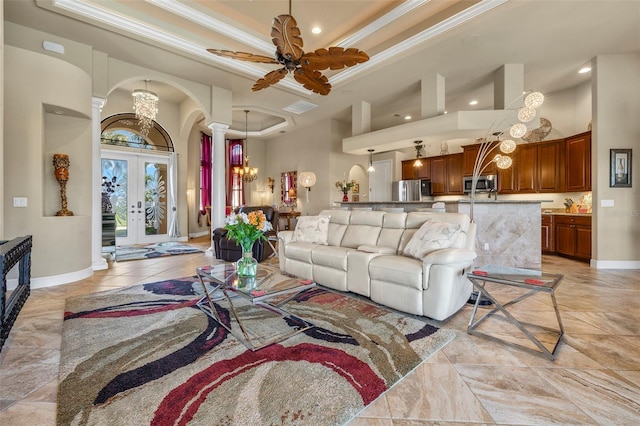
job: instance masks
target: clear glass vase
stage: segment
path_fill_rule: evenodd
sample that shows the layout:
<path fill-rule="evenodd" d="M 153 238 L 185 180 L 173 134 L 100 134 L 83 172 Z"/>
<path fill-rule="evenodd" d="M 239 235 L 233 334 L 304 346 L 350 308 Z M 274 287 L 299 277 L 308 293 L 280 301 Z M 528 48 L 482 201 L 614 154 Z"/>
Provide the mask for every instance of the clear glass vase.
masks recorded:
<path fill-rule="evenodd" d="M 242 253 L 242 257 L 236 262 L 236 267 L 238 276 L 242 278 L 248 277 L 252 277 L 252 278 L 256 276 L 258 264 L 257 260 L 253 258 L 252 248 L 246 251 L 243 247 Z"/>

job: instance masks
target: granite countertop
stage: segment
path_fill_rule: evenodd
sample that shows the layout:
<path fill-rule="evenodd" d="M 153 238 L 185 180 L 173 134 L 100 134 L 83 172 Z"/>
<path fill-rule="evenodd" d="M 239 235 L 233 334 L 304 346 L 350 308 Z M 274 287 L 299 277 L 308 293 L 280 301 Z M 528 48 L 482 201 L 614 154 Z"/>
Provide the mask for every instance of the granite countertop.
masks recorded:
<path fill-rule="evenodd" d="M 491 199 L 481 200 L 476 199 L 474 203 L 477 204 L 526 204 L 539 203 L 552 202 L 552 200 L 495 200 Z M 459 200 L 453 202 L 455 203 L 471 203 L 471 200 L 467 199 L 461 199 Z M 445 200 L 445 204 L 447 203 Z"/>
<path fill-rule="evenodd" d="M 543 211 L 542 214 L 545 215 L 554 215 L 573 216 L 592 216 L 592 213 L 581 213 L 577 212 L 573 213 L 561 212 L 549 212 Z"/>

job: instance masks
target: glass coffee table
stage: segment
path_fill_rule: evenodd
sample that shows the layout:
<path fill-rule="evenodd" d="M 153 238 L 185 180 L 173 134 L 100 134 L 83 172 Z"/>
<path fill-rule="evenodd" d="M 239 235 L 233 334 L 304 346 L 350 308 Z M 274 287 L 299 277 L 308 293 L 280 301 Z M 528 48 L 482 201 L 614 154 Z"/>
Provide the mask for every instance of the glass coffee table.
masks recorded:
<path fill-rule="evenodd" d="M 288 312 L 282 307 L 302 292 L 316 286 L 314 282 L 284 275 L 276 267 L 259 263 L 256 278 L 241 278 L 237 276 L 235 263 L 221 263 L 197 268 L 196 272 L 205 294 L 197 303 L 198 308 L 215 320 L 248 348 L 253 351 L 284 340 L 294 335 L 313 327 L 314 325 Z M 267 310 L 257 312 L 253 306 Z"/>
<path fill-rule="evenodd" d="M 468 326 L 468 334 L 482 336 L 523 349 L 536 354 L 541 354 L 555 361 L 559 347 L 564 335 L 564 330 L 555 296 L 555 291 L 564 275 L 546 273 L 536 270 L 489 265 L 469 272 L 467 276 L 482 297 L 491 301 L 495 306 L 479 319 L 475 320 L 481 297 L 477 297 Z M 535 324 L 518 320 L 507 309 L 530 297 L 540 293 L 545 293 L 550 295 L 558 326 L 558 329 Z M 479 331 L 478 328 L 483 322 L 499 312 L 504 316 L 495 316 L 505 320 L 519 329 L 526 338 L 534 344 L 537 349 L 529 347 L 516 343 Z M 522 291 L 506 291 L 501 293 L 518 295 L 505 303 L 500 303 L 494 295 L 500 288 L 505 286 L 524 290 Z M 548 349 L 533 333 L 533 329 L 547 334 L 547 345 L 551 344 L 552 348 Z M 487 286 L 488 282 L 492 284 L 489 289 Z"/>

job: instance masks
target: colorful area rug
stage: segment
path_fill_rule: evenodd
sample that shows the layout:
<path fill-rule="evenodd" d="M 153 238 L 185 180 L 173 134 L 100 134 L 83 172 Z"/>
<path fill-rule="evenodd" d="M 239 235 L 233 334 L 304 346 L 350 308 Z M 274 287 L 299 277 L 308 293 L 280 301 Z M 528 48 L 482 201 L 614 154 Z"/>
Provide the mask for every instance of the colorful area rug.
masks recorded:
<path fill-rule="evenodd" d="M 298 317 L 289 324 L 269 311 L 248 303 L 237 303 L 237 311 L 253 327 L 298 327 L 302 318 L 313 323 L 316 327 L 255 352 L 250 351 L 196 306 L 202 291 L 197 278 L 190 277 L 141 285 L 67 299 L 63 332 L 57 419 L 57 425 L 181 425 L 338 425 L 347 422 L 383 393 L 454 338 L 454 332 L 439 329 L 422 320 L 385 309 L 355 298 L 318 288 L 307 290 L 284 307 Z M 230 323 L 229 317 L 224 315 L 222 320 Z"/>
<path fill-rule="evenodd" d="M 202 252 L 202 250 L 196 247 L 175 242 L 165 242 L 142 245 L 137 245 L 117 246 L 115 252 L 115 261 L 125 261 L 136 260 L 160 257 L 178 255 L 196 253 Z"/>

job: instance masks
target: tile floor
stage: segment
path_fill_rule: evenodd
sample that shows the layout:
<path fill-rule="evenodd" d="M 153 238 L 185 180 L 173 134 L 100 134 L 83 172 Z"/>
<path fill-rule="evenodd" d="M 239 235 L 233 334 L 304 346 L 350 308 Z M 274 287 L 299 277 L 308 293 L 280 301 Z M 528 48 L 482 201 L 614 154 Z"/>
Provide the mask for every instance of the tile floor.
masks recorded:
<path fill-rule="evenodd" d="M 457 331 L 458 337 L 361 413 L 350 425 L 403 425 L 502 424 L 536 425 L 558 423 L 569 424 L 634 425 L 640 422 L 640 271 L 596 270 L 583 263 L 552 256 L 543 256 L 543 269 L 566 275 L 556 294 L 566 334 L 557 358 L 554 362 L 518 349 L 465 333 L 472 309 L 468 306 L 447 321 L 436 325 Z M 0 425 L 54 425 L 63 311 L 66 297 L 194 274 L 195 268 L 211 261 L 204 253 L 117 263 L 85 280 L 60 286 L 33 290 L 0 354 Z M 549 297 L 534 296 L 513 311 L 524 319 L 552 326 L 554 317 Z M 509 339 L 521 342 L 514 330 L 497 320 L 486 324 L 488 330 Z M 508 298 L 509 291 L 498 289 L 496 293 Z M 208 247 L 207 241 L 195 240 L 203 248 Z"/>

